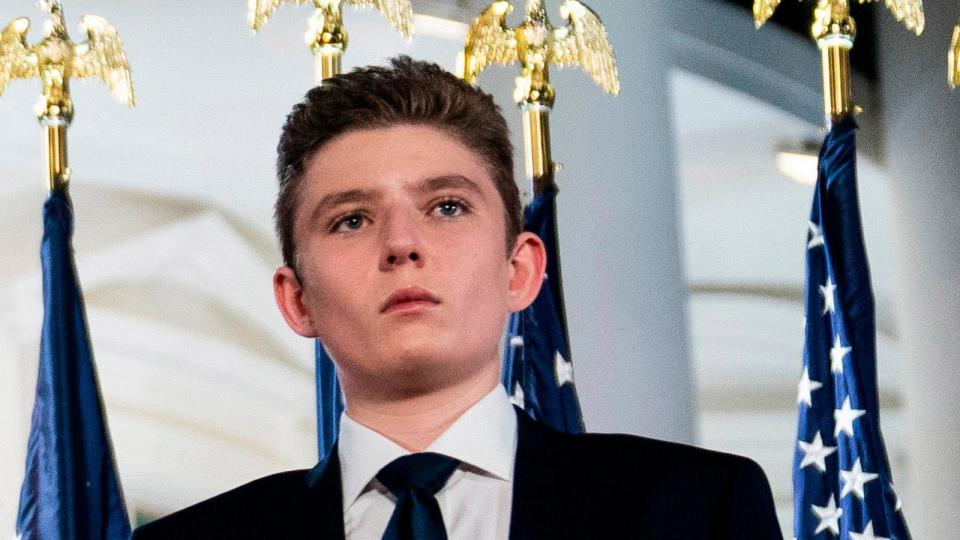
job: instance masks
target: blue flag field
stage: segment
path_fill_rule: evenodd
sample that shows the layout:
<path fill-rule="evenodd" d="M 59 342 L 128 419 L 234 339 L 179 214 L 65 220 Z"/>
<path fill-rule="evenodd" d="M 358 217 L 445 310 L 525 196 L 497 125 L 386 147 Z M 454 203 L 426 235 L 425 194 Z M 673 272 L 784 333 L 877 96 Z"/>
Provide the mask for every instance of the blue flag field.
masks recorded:
<path fill-rule="evenodd" d="M 17 536 L 23 540 L 56 539 L 70 540 L 125 539 L 130 536 L 130 527 L 115 464 L 97 380 L 82 298 L 75 271 L 71 241 L 73 230 L 73 210 L 69 197 L 64 191 L 54 191 L 44 206 L 44 235 L 41 247 L 44 311 L 38 380 L 17 522 Z"/>
<path fill-rule="evenodd" d="M 324 459 L 335 443 L 338 435 L 340 416 L 343 410 L 343 400 L 333 361 L 326 352 L 321 341 L 317 339 L 315 345 L 315 372 L 317 403 L 318 456 L 320 460 Z"/>

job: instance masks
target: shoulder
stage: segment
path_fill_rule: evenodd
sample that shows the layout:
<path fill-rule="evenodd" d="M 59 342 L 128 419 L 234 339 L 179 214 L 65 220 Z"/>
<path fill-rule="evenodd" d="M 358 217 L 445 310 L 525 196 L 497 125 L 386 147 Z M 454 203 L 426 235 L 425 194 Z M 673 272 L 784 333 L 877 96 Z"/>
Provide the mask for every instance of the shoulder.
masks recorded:
<path fill-rule="evenodd" d="M 256 480 L 181 510 L 136 529 L 131 537 L 136 540 L 148 540 L 156 538 L 212 538 L 232 537 L 231 531 L 249 531 L 250 527 L 258 528 L 292 510 L 308 491 L 309 470 L 304 469 L 279 473 Z"/>
<path fill-rule="evenodd" d="M 604 521 L 612 531 L 645 531 L 655 538 L 782 539 L 776 517 L 772 494 L 764 472 L 757 463 L 746 457 L 638 436 L 618 434 L 569 434 L 557 432 L 539 424 L 525 422 L 527 431 L 526 456 L 521 460 L 528 471 L 523 476 L 533 481 L 524 491 L 532 498 L 538 493 L 561 493 L 577 502 L 574 506 L 595 505 L 594 513 L 609 517 Z"/>
<path fill-rule="evenodd" d="M 728 476 L 738 481 L 754 482 L 759 480 L 766 486 L 766 480 L 760 465 L 747 457 L 706 449 L 684 444 L 625 434 L 604 434 L 598 433 L 570 434 L 555 431 L 544 425 L 530 421 L 526 427 L 536 433 L 533 439 L 546 449 L 557 452 L 566 459 L 597 471 L 602 470 L 616 471 L 617 476 L 641 476 L 647 479 L 654 479 L 661 476 L 699 476 L 709 472 L 709 477 L 703 481 L 721 481 Z"/>
<path fill-rule="evenodd" d="M 569 436 L 568 443 L 572 451 L 589 456 L 606 456 L 609 464 L 621 470 L 638 470 L 649 471 L 653 469 L 669 470 L 673 474 L 685 472 L 698 474 L 710 471 L 713 477 L 723 476 L 716 473 L 729 472 L 741 479 L 745 474 L 749 479 L 757 476 L 764 477 L 761 467 L 753 460 L 743 456 L 672 442 L 633 435 L 613 434 L 583 434 Z"/>

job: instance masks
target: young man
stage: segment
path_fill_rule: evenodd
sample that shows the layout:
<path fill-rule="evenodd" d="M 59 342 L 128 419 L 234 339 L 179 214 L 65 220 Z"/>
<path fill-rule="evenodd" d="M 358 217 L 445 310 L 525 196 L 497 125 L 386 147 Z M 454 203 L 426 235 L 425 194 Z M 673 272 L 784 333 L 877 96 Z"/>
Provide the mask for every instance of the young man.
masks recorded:
<path fill-rule="evenodd" d="M 311 470 L 292 471 L 260 479 L 138 529 L 135 538 L 437 538 L 472 539 L 529 538 L 780 538 L 769 487 L 760 467 L 744 458 L 625 435 L 568 435 L 552 431 L 513 409 L 499 382 L 501 338 L 507 315 L 533 303 L 544 278 L 545 254 L 541 239 L 521 229 L 521 211 L 506 123 L 490 97 L 433 65 L 400 57 L 391 66 L 359 69 L 314 88 L 287 118 L 279 145 L 276 220 L 284 261 L 273 279 L 278 306 L 291 329 L 307 338 L 321 337 L 336 365 L 346 401 L 338 442 L 330 456 Z"/>

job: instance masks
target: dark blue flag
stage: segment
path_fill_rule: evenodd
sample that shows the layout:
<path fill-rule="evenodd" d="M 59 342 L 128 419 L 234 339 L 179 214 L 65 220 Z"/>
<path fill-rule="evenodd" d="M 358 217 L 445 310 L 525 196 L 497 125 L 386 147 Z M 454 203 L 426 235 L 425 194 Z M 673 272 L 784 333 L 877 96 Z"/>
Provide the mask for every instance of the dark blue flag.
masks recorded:
<path fill-rule="evenodd" d="M 66 192 L 54 191 L 44 206 L 44 234 L 41 250 L 44 308 L 38 380 L 17 522 L 18 539 L 126 539 L 131 533 L 114 459 L 103 408 L 87 329 L 83 302 L 76 275 L 71 244 L 73 229 L 72 205 Z"/>
<path fill-rule="evenodd" d="M 316 339 L 316 359 L 315 372 L 317 396 L 317 417 L 318 451 L 319 459 L 324 459 L 334 444 L 338 435 L 339 422 L 343 407 L 343 401 L 333 362 L 325 350 L 321 341 Z"/>
<path fill-rule="evenodd" d="M 890 468 L 880 429 L 879 406 L 876 366 L 874 302 L 862 231 L 856 181 L 855 139 L 857 124 L 849 117 L 836 124 L 827 136 L 820 153 L 819 175 L 808 227 L 805 305 L 806 315 L 804 365 L 798 392 L 799 422 L 793 469 L 796 538 L 905 539 L 910 538 L 893 486 Z"/>
<path fill-rule="evenodd" d="M 545 243 L 547 254 L 547 277 L 542 289 L 531 306 L 509 318 L 504 352 L 502 382 L 512 396 L 511 401 L 523 409 L 533 418 L 564 432 L 579 433 L 584 431 L 583 419 L 574 383 L 561 280 L 556 215 L 556 186 L 550 186 L 537 195 L 524 210 L 525 229 L 538 235 Z"/>

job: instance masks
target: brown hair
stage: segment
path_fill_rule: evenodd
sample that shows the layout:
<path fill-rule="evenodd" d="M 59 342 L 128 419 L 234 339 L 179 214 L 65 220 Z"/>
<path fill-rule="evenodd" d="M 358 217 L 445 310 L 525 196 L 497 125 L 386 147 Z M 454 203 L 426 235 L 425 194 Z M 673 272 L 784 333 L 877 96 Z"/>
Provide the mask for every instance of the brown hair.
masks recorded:
<path fill-rule="evenodd" d="M 435 64 L 400 56 L 391 60 L 389 67 L 373 66 L 358 68 L 348 73 L 335 76 L 309 91 L 302 102 L 294 106 L 283 127 L 278 147 L 277 169 L 279 188 L 275 209 L 275 223 L 284 263 L 296 271 L 296 248 L 293 231 L 293 222 L 299 202 L 300 185 L 308 161 L 322 146 L 336 137 L 352 131 L 406 124 L 433 126 L 450 134 L 484 160 L 504 205 L 508 255 L 521 229 L 521 202 L 513 171 L 512 147 L 506 122 L 492 96 L 458 79 Z"/>

